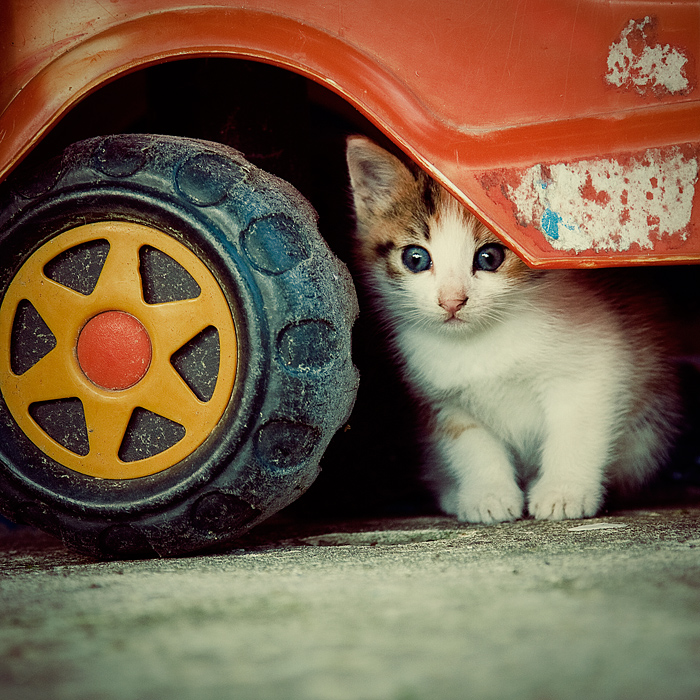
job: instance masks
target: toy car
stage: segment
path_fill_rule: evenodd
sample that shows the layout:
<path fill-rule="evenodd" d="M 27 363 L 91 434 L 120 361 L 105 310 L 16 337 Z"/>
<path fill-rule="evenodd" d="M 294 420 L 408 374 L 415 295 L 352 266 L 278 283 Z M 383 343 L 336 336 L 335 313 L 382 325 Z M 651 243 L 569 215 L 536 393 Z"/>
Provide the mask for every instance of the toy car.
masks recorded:
<path fill-rule="evenodd" d="M 292 152 L 307 123 L 309 94 L 361 116 L 350 119 L 391 142 L 454 194 L 533 267 L 579 267 L 700 261 L 700 100 L 697 57 L 700 46 L 700 2 L 650 3 L 542 0 L 487 3 L 443 2 L 264 0 L 179 3 L 171 0 L 8 2 L 0 7 L 0 260 L 0 508 L 8 517 L 41 527 L 83 551 L 102 557 L 173 555 L 228 542 L 304 493 L 316 476 L 320 457 L 352 408 L 358 379 L 351 357 L 350 335 L 357 308 L 352 280 L 318 233 L 315 211 L 293 186 L 252 164 L 258 140 L 282 137 Z M 236 149 L 246 139 L 246 127 L 253 132 L 248 160 Z"/>

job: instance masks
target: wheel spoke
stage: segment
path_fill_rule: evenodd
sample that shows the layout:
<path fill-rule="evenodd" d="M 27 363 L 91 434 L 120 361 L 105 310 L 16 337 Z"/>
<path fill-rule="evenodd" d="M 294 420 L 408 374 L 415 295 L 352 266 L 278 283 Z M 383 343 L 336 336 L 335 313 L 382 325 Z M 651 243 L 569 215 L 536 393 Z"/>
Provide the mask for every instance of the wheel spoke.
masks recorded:
<path fill-rule="evenodd" d="M 91 296 L 95 302 L 107 307 L 114 306 L 117 299 L 120 308 L 133 312 L 141 307 L 143 300 L 138 253 L 140 245 L 138 238 L 133 238 L 129 236 L 107 235 L 110 245 L 110 249 L 95 289 Z"/>
<path fill-rule="evenodd" d="M 188 432 L 198 428 L 197 422 L 201 420 L 204 409 L 201 403 L 171 365 L 167 363 L 162 363 L 153 379 L 154 389 L 149 388 L 147 400 L 142 402 L 142 407 L 159 415 L 182 425 Z"/>
<path fill-rule="evenodd" d="M 142 313 L 141 317 L 147 327 L 155 348 L 169 358 L 172 354 L 209 325 L 216 325 L 216 316 L 212 315 L 210 306 L 207 300 L 195 299 L 156 305 L 150 307 Z"/>
<path fill-rule="evenodd" d="M 37 283 L 28 287 L 26 298 L 34 307 L 56 338 L 58 348 L 63 346 L 64 350 L 74 344 L 77 331 L 84 320 L 86 308 L 90 302 L 84 295 L 49 279 L 43 279 Z"/>
<path fill-rule="evenodd" d="M 75 397 L 80 397 L 83 388 L 77 378 L 75 369 L 70 365 L 71 359 L 69 354 L 62 350 L 60 344 L 56 347 L 22 375 L 13 377 L 13 387 L 9 387 L 26 408 L 32 403 L 36 402 Z"/>
<path fill-rule="evenodd" d="M 111 465 L 118 461 L 118 452 L 134 408 L 133 403 L 121 396 L 109 400 L 96 396 L 83 396 L 83 404 L 90 448 L 90 459 L 100 463 Z"/>

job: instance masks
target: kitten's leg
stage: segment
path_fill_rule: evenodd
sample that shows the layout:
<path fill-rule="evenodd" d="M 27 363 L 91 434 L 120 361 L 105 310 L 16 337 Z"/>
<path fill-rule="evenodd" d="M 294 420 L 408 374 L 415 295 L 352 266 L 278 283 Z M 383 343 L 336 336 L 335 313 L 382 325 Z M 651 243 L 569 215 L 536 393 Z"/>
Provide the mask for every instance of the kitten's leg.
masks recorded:
<path fill-rule="evenodd" d="M 441 490 L 440 497 L 441 505 L 446 512 L 456 515 L 462 521 L 488 524 L 518 519 L 523 513 L 524 497 L 515 480 L 512 462 L 506 448 L 482 426 L 467 415 L 456 417 L 453 413 L 447 419 L 444 413 L 438 419 L 438 425 L 434 436 L 436 448 L 442 463 L 450 478 Z"/>
<path fill-rule="evenodd" d="M 603 483 L 604 469 L 610 456 L 611 428 L 614 418 L 603 407 L 612 405 L 608 397 L 592 396 L 587 391 L 579 392 L 569 386 L 558 395 L 550 397 L 547 421 L 547 436 L 542 447 L 540 476 L 528 493 L 528 508 L 531 515 L 538 519 L 556 520 L 594 516 L 600 507 L 604 492 Z"/>

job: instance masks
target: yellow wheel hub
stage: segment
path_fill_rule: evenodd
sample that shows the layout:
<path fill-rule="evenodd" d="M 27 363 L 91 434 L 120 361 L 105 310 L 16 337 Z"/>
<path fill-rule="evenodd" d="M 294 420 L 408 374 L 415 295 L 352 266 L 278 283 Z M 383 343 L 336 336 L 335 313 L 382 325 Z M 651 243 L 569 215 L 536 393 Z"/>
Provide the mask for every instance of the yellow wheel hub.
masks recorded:
<path fill-rule="evenodd" d="M 236 330 L 227 300 L 211 272 L 191 250 L 172 237 L 147 226 L 123 222 L 103 222 L 76 227 L 53 238 L 29 257 L 11 283 L 0 308 L 0 390 L 12 415 L 26 436 L 57 463 L 86 475 L 117 480 L 140 477 L 166 470 L 195 451 L 218 424 L 231 398 L 237 365 Z M 54 261 L 63 260 L 97 240 L 109 248 L 92 291 L 78 291 L 59 276 L 49 274 Z M 171 300 L 147 299 L 143 250 L 154 251 L 189 276 L 197 293 L 173 294 Z M 203 393 L 174 359 L 203 336 L 216 339 L 216 359 L 211 389 Z M 77 406 L 86 449 L 75 448 L 39 409 L 61 405 Z M 33 316 L 40 319 L 32 337 L 54 338 L 35 358 L 20 362 L 14 358 L 28 332 L 22 330 L 21 310 L 31 307 Z M 156 435 L 131 437 L 131 431 L 139 432 L 135 419 L 146 415 L 156 428 Z M 149 442 L 143 456 L 124 448 L 127 442 Z M 163 425 L 171 426 L 170 437 L 157 434 Z"/>

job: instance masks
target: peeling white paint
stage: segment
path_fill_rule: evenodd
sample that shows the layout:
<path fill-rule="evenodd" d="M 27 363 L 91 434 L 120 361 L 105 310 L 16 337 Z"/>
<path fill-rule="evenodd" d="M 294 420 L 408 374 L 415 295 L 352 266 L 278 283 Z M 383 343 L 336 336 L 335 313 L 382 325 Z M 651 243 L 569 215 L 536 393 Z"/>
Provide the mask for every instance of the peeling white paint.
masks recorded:
<path fill-rule="evenodd" d="M 630 20 L 625 29 L 621 32 L 619 40 L 611 45 L 607 61 L 608 71 L 605 77 L 607 82 L 618 87 L 635 88 L 641 95 L 648 92 L 678 94 L 687 91 L 691 85 L 684 71 L 688 60 L 683 51 L 668 44 L 662 45 L 654 41 L 655 23 L 651 17 L 647 16 L 642 20 Z"/>
<path fill-rule="evenodd" d="M 688 237 L 687 228 L 691 219 L 695 187 L 698 177 L 698 160 L 694 157 L 685 157 L 677 147 L 663 150 L 651 149 L 622 163 L 614 159 L 599 159 L 549 165 L 536 165 L 521 173 L 520 182 L 506 185 L 509 199 L 514 203 L 519 221 L 524 225 L 533 225 L 540 229 L 554 249 L 580 252 L 592 249 L 598 251 L 625 251 L 635 244 L 649 250 L 660 237 L 680 234 L 682 241 Z"/>

